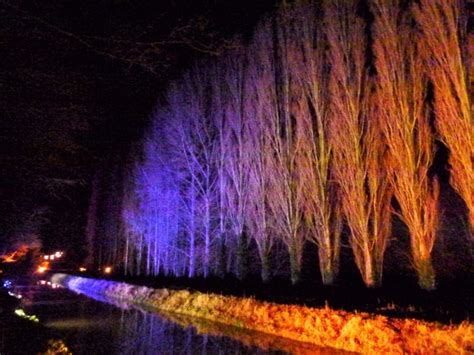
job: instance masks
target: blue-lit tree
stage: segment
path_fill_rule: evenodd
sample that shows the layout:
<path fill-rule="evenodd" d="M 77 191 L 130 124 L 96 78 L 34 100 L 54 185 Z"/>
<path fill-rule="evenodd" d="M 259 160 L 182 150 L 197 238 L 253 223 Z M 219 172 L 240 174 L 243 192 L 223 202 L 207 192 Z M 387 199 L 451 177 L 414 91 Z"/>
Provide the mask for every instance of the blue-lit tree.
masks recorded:
<path fill-rule="evenodd" d="M 246 274 L 246 259 L 259 257 L 261 278 L 265 283 L 271 276 L 270 260 L 282 249 L 289 258 L 291 281 L 299 281 L 305 244 L 309 240 L 317 245 L 320 272 L 324 284 L 334 284 L 339 271 L 342 229 L 345 222 L 357 264 L 365 283 L 370 287 L 380 283 L 385 249 L 390 232 L 392 189 L 400 207 L 399 215 L 410 231 L 413 260 L 420 276 L 420 287 L 434 288 L 431 254 L 434 245 L 437 217 L 438 184 L 428 173 L 434 158 L 434 137 L 426 109 L 426 58 L 416 53 L 416 47 L 408 37 L 414 34 L 412 22 L 400 21 L 398 1 L 369 1 L 375 17 L 372 27 L 375 73 L 371 74 L 366 64 L 368 47 L 366 25 L 357 13 L 357 1 L 337 1 L 284 3 L 275 15 L 261 21 L 247 46 L 236 40 L 236 47 L 209 63 L 199 62 L 170 84 L 153 116 L 143 142 L 142 155 L 124 184 L 121 203 L 124 234 L 123 240 L 109 231 L 98 244 L 104 248 L 122 248 L 123 252 L 105 251 L 110 260 L 123 258 L 126 273 L 154 275 L 163 274 L 195 276 L 223 275 L 230 272 L 243 279 Z M 438 66 L 431 69 L 431 81 L 449 76 Z M 440 115 L 439 83 L 435 83 L 435 114 Z M 92 198 L 91 211 L 101 209 L 96 190 Z M 444 136 L 455 131 L 447 124 L 440 133 Z M 418 10 L 416 19 L 426 27 L 425 17 Z M 417 36 L 432 35 L 424 28 Z M 89 219 L 90 230 L 97 220 Z"/>

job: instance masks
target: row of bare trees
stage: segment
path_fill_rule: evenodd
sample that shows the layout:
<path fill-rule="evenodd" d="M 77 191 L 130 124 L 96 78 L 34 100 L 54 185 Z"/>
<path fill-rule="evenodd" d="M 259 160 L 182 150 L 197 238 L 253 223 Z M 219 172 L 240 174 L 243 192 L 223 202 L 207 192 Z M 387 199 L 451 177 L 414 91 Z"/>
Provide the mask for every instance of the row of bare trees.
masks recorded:
<path fill-rule="evenodd" d="M 369 24 L 361 15 L 358 0 L 334 0 L 320 2 L 300 1 L 292 5 L 283 4 L 277 13 L 259 24 L 249 44 L 238 46 L 212 63 L 198 64 L 168 86 L 165 101 L 156 112 L 144 144 L 144 158 L 135 166 L 132 183 L 122 205 L 122 215 L 127 231 L 123 256 L 126 272 L 196 276 L 232 272 L 241 277 L 245 276 L 246 251 L 252 246 L 258 256 L 263 282 L 271 277 L 271 260 L 279 246 L 284 246 L 289 257 L 291 279 L 294 284 L 300 279 L 305 242 L 317 244 L 320 271 L 324 285 L 333 283 L 338 276 L 342 231 L 347 227 L 355 262 L 365 284 L 374 287 L 381 285 L 385 251 L 392 236 L 391 227 L 393 214 L 402 220 L 409 231 L 412 259 L 421 288 L 430 289 L 436 287 L 432 253 L 437 231 L 440 189 L 437 177 L 431 174 L 437 139 L 449 149 L 449 169 L 452 186 L 466 204 L 472 229 L 474 222 L 473 124 L 469 91 L 462 3 L 456 0 L 421 0 L 403 10 L 399 0 L 371 0 L 368 7 L 375 20 Z"/>

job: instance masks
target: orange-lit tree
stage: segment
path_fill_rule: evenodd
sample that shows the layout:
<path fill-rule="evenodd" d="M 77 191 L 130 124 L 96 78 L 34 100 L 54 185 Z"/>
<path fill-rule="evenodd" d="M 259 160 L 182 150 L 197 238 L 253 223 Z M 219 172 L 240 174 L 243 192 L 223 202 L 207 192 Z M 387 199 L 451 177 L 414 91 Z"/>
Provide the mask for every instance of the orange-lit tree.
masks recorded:
<path fill-rule="evenodd" d="M 297 155 L 301 150 L 301 141 L 298 128 L 298 122 L 292 111 L 292 102 L 299 99 L 292 89 L 294 83 L 290 69 L 289 55 L 290 47 L 287 45 L 296 39 L 288 26 L 288 14 L 283 10 L 277 20 L 278 24 L 277 28 L 272 28 L 271 22 L 267 22 L 258 29 L 262 32 L 258 38 L 262 41 L 259 52 L 256 57 L 260 64 L 259 85 L 257 94 L 261 110 L 259 119 L 263 121 L 263 133 L 268 140 L 269 151 L 265 152 L 269 169 L 268 180 L 269 193 L 268 206 L 273 222 L 274 232 L 286 247 L 289 253 L 292 283 L 297 283 L 300 277 L 302 260 L 303 248 L 305 241 L 301 230 L 302 222 L 301 200 L 303 195 L 299 172 Z M 275 31 L 277 40 L 274 44 Z"/>
<path fill-rule="evenodd" d="M 434 107 L 436 116 L 435 123 L 440 138 L 449 150 L 450 180 L 451 184 L 465 202 L 469 212 L 469 220 L 472 234 L 474 227 L 474 130 L 469 89 L 469 76 L 467 62 L 462 49 L 466 33 L 466 28 L 462 21 L 462 0 L 421 0 L 413 9 L 414 16 L 422 33 L 422 52 L 425 57 L 430 78 L 434 88 Z"/>
<path fill-rule="evenodd" d="M 323 284 L 332 284 L 338 276 L 340 254 L 341 214 L 334 185 L 331 180 L 331 173 L 330 169 L 332 149 L 329 143 L 328 130 L 328 102 L 329 98 L 327 89 L 328 73 L 324 52 L 324 38 L 316 17 L 313 5 L 301 4 L 295 10 L 294 16 L 299 19 L 293 30 L 296 40 L 292 42 L 292 67 L 293 75 L 298 87 L 303 91 L 302 96 L 306 99 L 293 102 L 293 109 L 297 114 L 301 139 L 301 153 L 298 157 L 298 164 L 302 181 L 303 195 L 300 201 L 304 216 L 308 240 L 318 245 L 319 266 Z"/>
<path fill-rule="evenodd" d="M 326 9 L 325 29 L 329 45 L 329 56 L 331 67 L 329 89 L 331 100 L 330 139 L 333 149 L 333 170 L 340 190 L 342 206 L 350 232 L 350 240 L 356 263 L 365 284 L 369 287 L 381 286 L 382 279 L 383 259 L 390 232 L 392 192 L 384 166 L 386 147 L 378 120 L 380 119 L 372 102 L 368 102 L 367 98 L 369 90 L 365 59 L 366 43 L 364 29 L 365 23 L 356 13 L 357 1 L 333 1 Z"/>
<path fill-rule="evenodd" d="M 417 272 L 419 286 L 427 290 L 435 288 L 435 273 L 432 263 L 432 251 L 435 240 L 438 217 L 438 206 L 439 186 L 436 178 L 431 178 L 428 173 L 434 154 L 434 140 L 425 103 L 427 82 L 424 63 L 418 54 L 416 34 L 409 25 L 409 20 L 400 14 L 400 5 L 398 0 L 373 0 L 370 5 L 375 16 L 373 27 L 373 49 L 377 74 L 376 84 L 377 88 L 376 99 L 379 108 L 381 124 L 389 150 L 387 166 L 395 196 L 400 208 L 399 218 L 407 225 L 410 235 L 411 253 L 414 266 Z"/>

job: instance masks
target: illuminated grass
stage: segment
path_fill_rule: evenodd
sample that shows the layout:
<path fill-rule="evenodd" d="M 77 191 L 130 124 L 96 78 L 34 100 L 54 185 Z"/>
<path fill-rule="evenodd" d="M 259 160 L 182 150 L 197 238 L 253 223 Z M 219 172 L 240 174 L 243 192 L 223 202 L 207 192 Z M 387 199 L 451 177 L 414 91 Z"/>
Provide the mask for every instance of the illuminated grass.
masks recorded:
<path fill-rule="evenodd" d="M 250 329 L 282 337 L 326 347 L 331 347 L 356 352 L 380 354 L 423 353 L 457 354 L 474 351 L 474 324 L 466 321 L 459 325 L 443 325 L 438 323 L 409 319 L 399 319 L 366 313 L 349 312 L 333 310 L 327 307 L 319 309 L 293 305 L 283 305 L 259 301 L 252 299 L 182 290 L 154 289 L 117 282 L 91 279 L 60 274 L 55 274 L 52 278 L 53 282 L 83 293 L 98 293 L 108 297 L 153 308 L 158 310 L 200 318 L 246 329 Z"/>

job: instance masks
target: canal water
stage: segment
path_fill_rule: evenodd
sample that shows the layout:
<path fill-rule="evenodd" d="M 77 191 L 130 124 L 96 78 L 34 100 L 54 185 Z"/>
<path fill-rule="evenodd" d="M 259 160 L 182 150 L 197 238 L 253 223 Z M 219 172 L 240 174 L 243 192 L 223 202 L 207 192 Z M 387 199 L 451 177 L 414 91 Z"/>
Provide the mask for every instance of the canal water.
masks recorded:
<path fill-rule="evenodd" d="M 15 287 L 14 292 L 22 297 L 22 308 L 26 314 L 35 316 L 58 337 L 62 339 L 72 353 L 89 355 L 98 354 L 265 354 L 340 354 L 344 352 L 319 347 L 261 333 L 244 330 L 198 319 L 171 314 L 163 314 L 138 308 L 94 295 L 77 294 L 44 280 L 38 280 L 35 284 Z"/>

